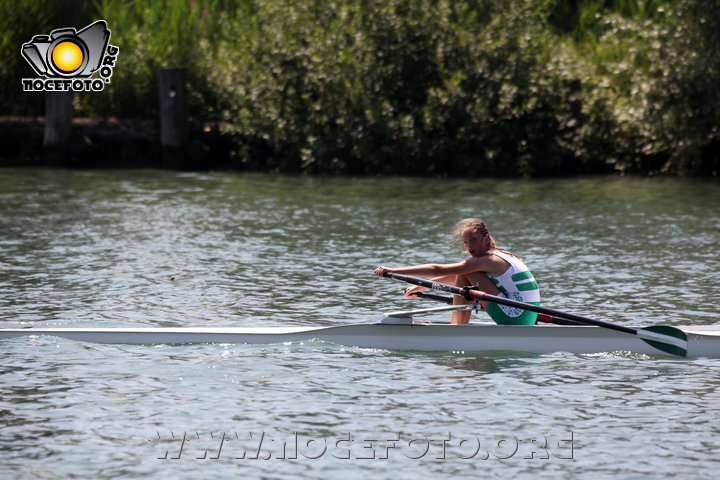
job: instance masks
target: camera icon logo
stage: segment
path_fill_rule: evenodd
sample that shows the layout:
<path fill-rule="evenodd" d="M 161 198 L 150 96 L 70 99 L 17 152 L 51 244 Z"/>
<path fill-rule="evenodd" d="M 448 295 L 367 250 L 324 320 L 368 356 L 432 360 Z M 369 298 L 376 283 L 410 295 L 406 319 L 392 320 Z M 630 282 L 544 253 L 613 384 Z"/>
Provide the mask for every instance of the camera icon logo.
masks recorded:
<path fill-rule="evenodd" d="M 37 74 L 50 80 L 45 81 L 28 79 L 23 79 L 23 87 L 25 91 L 53 90 L 96 91 L 104 89 L 102 83 L 109 83 L 119 48 L 109 44 L 110 32 L 104 20 L 99 20 L 78 31 L 74 28 L 61 28 L 53 30 L 49 35 L 35 35 L 30 41 L 22 45 L 21 54 Z M 89 80 L 92 75 L 98 71 L 102 79 Z M 72 82 L 60 82 L 57 80 L 71 80 L 78 79 Z"/>

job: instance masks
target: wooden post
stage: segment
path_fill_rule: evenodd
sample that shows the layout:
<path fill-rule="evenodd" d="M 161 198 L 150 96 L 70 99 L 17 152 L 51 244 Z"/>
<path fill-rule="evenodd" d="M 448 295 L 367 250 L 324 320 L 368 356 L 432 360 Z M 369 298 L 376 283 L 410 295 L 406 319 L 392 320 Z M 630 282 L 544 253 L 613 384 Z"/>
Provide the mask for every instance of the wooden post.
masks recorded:
<path fill-rule="evenodd" d="M 72 92 L 64 91 L 57 92 L 45 92 L 45 111 L 46 118 L 44 132 L 44 146 L 64 146 L 69 138 L 71 132 L 73 108 L 72 103 Z"/>
<path fill-rule="evenodd" d="M 161 145 L 165 147 L 177 148 L 185 146 L 187 142 L 187 126 L 186 87 L 185 81 L 186 75 L 186 69 L 160 69 L 159 73 Z"/>

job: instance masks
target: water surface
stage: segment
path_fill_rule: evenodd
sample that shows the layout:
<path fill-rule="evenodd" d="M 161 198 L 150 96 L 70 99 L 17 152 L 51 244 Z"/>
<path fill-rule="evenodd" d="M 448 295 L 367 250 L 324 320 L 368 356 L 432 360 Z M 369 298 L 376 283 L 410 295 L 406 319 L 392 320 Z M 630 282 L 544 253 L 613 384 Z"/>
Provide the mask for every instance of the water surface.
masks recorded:
<path fill-rule="evenodd" d="M 132 171 L 0 170 L 0 321 L 3 327 L 315 325 L 377 321 L 380 312 L 418 306 L 400 296 L 403 285 L 371 276 L 375 266 L 457 261 L 463 256 L 448 243 L 448 233 L 457 219 L 474 215 L 486 219 L 500 246 L 523 256 L 539 280 L 545 305 L 627 325 L 718 324 L 718 253 L 720 245 L 720 190 L 716 182 L 687 179 L 588 178 L 553 180 L 474 180 L 311 178 L 250 174 Z M 612 352 L 600 355 L 436 354 L 360 349 L 327 344 L 154 346 L 93 345 L 52 338 L 25 338 L 0 342 L 0 470 L 4 478 L 204 478 L 219 476 L 259 478 L 427 478 L 428 473 L 449 478 L 714 478 L 720 441 L 718 361 Z"/>

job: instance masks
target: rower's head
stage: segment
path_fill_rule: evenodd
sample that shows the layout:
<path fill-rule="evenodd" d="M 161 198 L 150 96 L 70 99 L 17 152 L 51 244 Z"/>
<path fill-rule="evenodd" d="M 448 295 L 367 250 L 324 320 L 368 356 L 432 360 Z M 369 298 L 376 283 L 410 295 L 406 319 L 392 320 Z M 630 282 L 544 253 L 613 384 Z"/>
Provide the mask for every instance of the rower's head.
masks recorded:
<path fill-rule="evenodd" d="M 481 256 L 496 248 L 495 242 L 489 231 L 486 223 L 480 219 L 472 218 L 468 218 L 462 220 L 457 223 L 453 232 L 453 241 L 459 245 L 462 245 L 467 252 L 473 256 Z"/>

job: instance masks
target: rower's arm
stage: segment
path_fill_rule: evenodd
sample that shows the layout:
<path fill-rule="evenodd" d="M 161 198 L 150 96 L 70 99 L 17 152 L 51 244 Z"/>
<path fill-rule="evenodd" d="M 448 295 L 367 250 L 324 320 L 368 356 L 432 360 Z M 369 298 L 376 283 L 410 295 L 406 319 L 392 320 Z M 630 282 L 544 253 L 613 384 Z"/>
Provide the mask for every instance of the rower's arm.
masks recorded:
<path fill-rule="evenodd" d="M 394 273 L 405 275 L 411 275 L 423 277 L 429 277 L 446 278 L 461 274 L 469 273 L 467 261 L 450 264 L 427 264 L 395 268 L 379 267 L 374 273 L 381 277 L 384 270 L 388 270 Z"/>
<path fill-rule="evenodd" d="M 443 283 L 453 284 L 455 280 L 456 276 L 457 275 L 444 275 L 446 276 L 442 276 L 431 278 L 430 280 L 434 282 Z"/>

